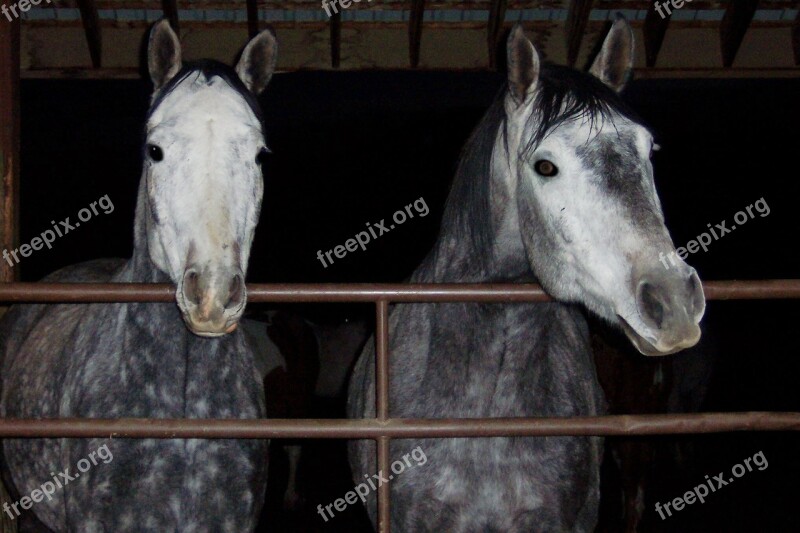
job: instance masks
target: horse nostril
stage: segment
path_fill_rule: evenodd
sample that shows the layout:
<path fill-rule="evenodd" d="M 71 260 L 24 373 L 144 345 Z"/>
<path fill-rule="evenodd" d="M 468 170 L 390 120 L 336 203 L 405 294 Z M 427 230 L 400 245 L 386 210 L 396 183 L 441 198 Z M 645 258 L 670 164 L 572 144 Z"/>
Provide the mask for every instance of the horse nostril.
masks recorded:
<path fill-rule="evenodd" d="M 640 285 L 639 302 L 640 312 L 647 318 L 654 323 L 657 328 L 661 328 L 664 319 L 665 311 L 665 304 L 660 296 L 658 287 L 647 282 L 645 282 Z"/>
<path fill-rule="evenodd" d="M 184 280 L 184 285 L 183 289 L 184 295 L 189 301 L 197 305 L 201 304 L 202 298 L 199 285 L 199 276 L 197 272 L 193 270 L 189 270 L 185 275 Z"/>
<path fill-rule="evenodd" d="M 702 313 L 705 308 L 705 301 L 704 292 L 699 278 L 696 272 L 693 271 L 689 277 L 687 284 L 691 300 L 691 313 L 694 314 Z"/>
<path fill-rule="evenodd" d="M 229 298 L 225 305 L 226 309 L 237 307 L 240 305 L 243 297 L 243 283 L 242 276 L 238 274 L 230 281 L 229 294 Z"/>

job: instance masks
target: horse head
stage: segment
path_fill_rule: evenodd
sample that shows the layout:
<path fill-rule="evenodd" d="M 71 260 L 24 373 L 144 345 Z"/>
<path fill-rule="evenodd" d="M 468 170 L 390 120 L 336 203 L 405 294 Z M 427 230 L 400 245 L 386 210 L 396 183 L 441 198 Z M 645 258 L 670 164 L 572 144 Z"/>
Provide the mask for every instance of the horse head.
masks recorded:
<path fill-rule="evenodd" d="M 643 355 L 665 355 L 695 345 L 700 337 L 699 322 L 706 308 L 701 283 L 695 270 L 680 260 L 669 269 L 658 258 L 675 251 L 655 188 L 651 155 L 657 148 L 652 135 L 618 97 L 633 68 L 633 34 L 627 22 L 620 18 L 614 24 L 588 74 L 562 67 L 540 65 L 539 54 L 518 25 L 508 39 L 508 89 L 505 100 L 506 189 L 513 200 L 525 252 L 533 270 L 543 287 L 558 300 L 578 302 L 620 327 Z"/>
<path fill-rule="evenodd" d="M 199 336 L 216 337 L 235 330 L 246 303 L 245 274 L 263 195 L 262 159 L 267 152 L 261 114 L 256 97 L 267 85 L 275 68 L 277 43 L 271 30 L 262 31 L 247 44 L 235 69 L 213 61 L 182 63 L 180 40 L 164 19 L 154 26 L 149 37 L 148 66 L 154 89 L 146 127 L 143 205 L 138 206 L 145 218 L 147 248 L 151 261 L 177 285 L 177 302 L 188 329 Z"/>

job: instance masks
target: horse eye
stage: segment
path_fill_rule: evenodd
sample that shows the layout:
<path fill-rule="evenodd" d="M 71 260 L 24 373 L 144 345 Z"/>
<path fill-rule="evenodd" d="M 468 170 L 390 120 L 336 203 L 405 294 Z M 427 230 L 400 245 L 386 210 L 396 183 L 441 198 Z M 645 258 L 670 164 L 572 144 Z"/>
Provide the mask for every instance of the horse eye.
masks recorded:
<path fill-rule="evenodd" d="M 271 153 L 269 149 L 265 147 L 261 149 L 258 153 L 256 157 L 256 162 L 259 166 L 263 165 L 266 161 L 268 154 L 270 154 Z"/>
<path fill-rule="evenodd" d="M 534 165 L 534 170 L 539 174 L 546 177 L 552 177 L 558 174 L 558 169 L 551 161 L 545 160 L 538 160 Z"/>
<path fill-rule="evenodd" d="M 157 146 L 152 144 L 147 144 L 147 152 L 149 156 L 152 160 L 157 162 L 163 160 L 163 152 L 161 148 Z"/>

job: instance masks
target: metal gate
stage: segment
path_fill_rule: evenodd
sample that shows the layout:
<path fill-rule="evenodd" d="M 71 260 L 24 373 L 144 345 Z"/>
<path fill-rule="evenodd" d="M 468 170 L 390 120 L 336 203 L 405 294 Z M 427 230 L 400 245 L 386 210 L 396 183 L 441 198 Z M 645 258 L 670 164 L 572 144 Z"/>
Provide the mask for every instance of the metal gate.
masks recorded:
<path fill-rule="evenodd" d="M 498 302 L 505 303 L 545 301 L 550 299 L 539 286 L 522 284 L 274 284 L 249 284 L 247 291 L 249 302 L 373 302 L 376 307 L 376 419 L 309 419 L 220 420 L 202 419 L 0 419 L 0 437 L 30 437 L 193 438 L 305 438 L 374 439 L 377 443 L 377 471 L 389 471 L 389 443 L 392 438 L 450 438 L 455 437 L 637 435 L 709 433 L 740 431 L 800 431 L 800 413 L 766 412 L 714 413 L 545 418 L 415 419 L 389 418 L 389 303 L 460 302 Z M 92 284 L 0 283 L 0 302 L 110 303 L 115 302 L 174 302 L 174 287 L 164 284 Z M 704 283 L 705 297 L 710 300 L 800 299 L 800 279 L 752 281 L 713 281 Z M 377 490 L 379 533 L 390 532 L 390 485 L 381 483 Z"/>

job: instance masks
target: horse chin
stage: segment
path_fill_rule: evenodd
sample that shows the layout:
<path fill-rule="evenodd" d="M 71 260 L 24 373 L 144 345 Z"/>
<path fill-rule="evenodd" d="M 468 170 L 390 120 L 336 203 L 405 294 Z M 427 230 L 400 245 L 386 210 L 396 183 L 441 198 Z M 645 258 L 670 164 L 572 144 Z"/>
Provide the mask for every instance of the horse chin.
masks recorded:
<path fill-rule="evenodd" d="M 671 345 L 665 345 L 657 340 L 652 340 L 639 334 L 621 315 L 617 315 L 621 326 L 626 335 L 639 352 L 646 356 L 664 356 L 673 354 L 696 345 L 700 338 L 700 331 L 699 327 L 695 325 L 692 332 L 680 341 Z"/>
<path fill-rule="evenodd" d="M 185 318 L 184 319 L 188 330 L 195 335 L 206 338 L 215 338 L 224 336 L 233 332 L 238 328 L 238 321 L 231 324 L 223 330 L 211 330 L 204 328 L 203 329 L 195 328 L 190 321 Z"/>

